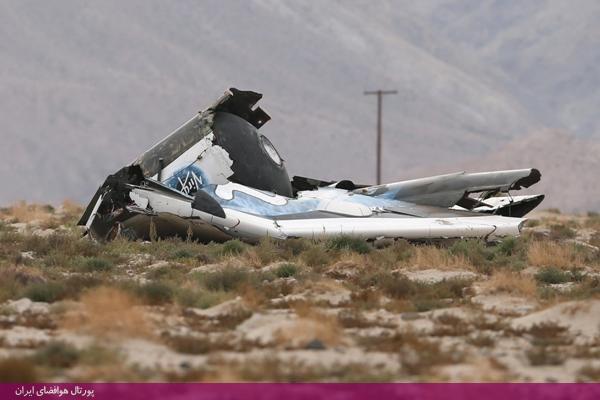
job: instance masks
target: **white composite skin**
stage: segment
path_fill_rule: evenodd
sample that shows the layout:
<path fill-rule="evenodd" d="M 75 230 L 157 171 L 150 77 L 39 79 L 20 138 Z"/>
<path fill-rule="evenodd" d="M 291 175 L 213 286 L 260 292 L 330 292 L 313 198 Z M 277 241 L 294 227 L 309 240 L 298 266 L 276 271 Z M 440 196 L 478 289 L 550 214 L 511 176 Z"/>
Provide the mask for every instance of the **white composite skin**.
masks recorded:
<path fill-rule="evenodd" d="M 491 239 L 518 235 L 525 219 L 490 215 L 470 217 L 428 218 L 411 217 L 403 218 L 368 218 L 352 217 L 281 220 L 266 218 L 231 209 L 223 208 L 227 217 L 221 218 L 193 209 L 190 202 L 183 199 L 178 199 L 153 191 L 139 188 L 133 190 L 132 199 L 137 202 L 144 197 L 154 212 L 172 214 L 185 218 L 198 218 L 224 231 L 233 236 L 248 239 L 258 239 L 266 236 L 283 239 L 288 237 L 323 238 L 341 235 L 347 235 L 370 239 L 386 237 L 391 238 L 420 239 L 453 238 L 480 238 Z"/>

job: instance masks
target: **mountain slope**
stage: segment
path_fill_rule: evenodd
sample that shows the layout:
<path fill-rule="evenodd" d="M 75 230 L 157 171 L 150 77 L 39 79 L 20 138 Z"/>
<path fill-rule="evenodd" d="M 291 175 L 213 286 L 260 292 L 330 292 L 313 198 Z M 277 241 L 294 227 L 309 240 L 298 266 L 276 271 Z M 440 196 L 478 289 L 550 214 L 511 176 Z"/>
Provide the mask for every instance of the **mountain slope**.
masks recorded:
<path fill-rule="evenodd" d="M 358 181 L 373 181 L 375 98 L 363 96 L 363 89 L 396 88 L 400 94 L 384 99 L 384 179 L 393 181 L 415 165 L 448 165 L 465 158 L 481 157 L 513 138 L 539 129 L 548 123 L 513 90 L 517 85 L 485 51 L 455 39 L 432 21 L 426 3 L 381 2 L 377 8 L 365 1 L 313 3 L 270 0 L 242 1 L 180 1 L 176 3 L 134 0 L 123 2 L 115 0 L 83 5 L 75 1 L 57 1 L 46 7 L 34 1 L 0 2 L 0 50 L 0 114 L 3 120 L 0 177 L 3 181 L 0 204 L 21 198 L 54 202 L 66 197 L 85 202 L 105 176 L 129 162 L 231 86 L 264 92 L 263 106 L 274 119 L 263 128 L 286 159 L 291 173 L 329 179 L 347 176 Z M 430 9 L 441 10 L 447 2 L 441 1 Z"/>
<path fill-rule="evenodd" d="M 600 122 L 597 111 L 600 105 L 600 26 L 597 22 L 600 15 L 600 2 L 593 0 L 558 1 L 554 0 L 533 0 L 525 2 L 517 0 L 500 1 L 486 0 L 475 2 L 464 0 L 426 0 L 404 3 L 416 19 L 425 20 L 436 34 L 447 38 L 457 46 L 477 54 L 484 64 L 493 66 L 504 74 L 506 88 L 520 99 L 527 108 L 546 124 L 573 132 L 581 136 L 593 136 L 600 139 Z"/>
<path fill-rule="evenodd" d="M 541 130 L 522 137 L 516 138 L 499 147 L 484 157 L 464 158 L 443 166 L 430 167 L 421 165 L 404 172 L 403 178 L 409 179 L 420 176 L 437 175 L 445 172 L 462 170 L 469 171 L 516 169 L 530 167 L 538 168 L 542 174 L 541 181 L 532 187 L 513 194 L 536 193 L 545 193 L 546 197 L 541 208 L 555 207 L 564 210 L 582 212 L 600 210 L 600 188 L 597 183 L 600 169 L 600 142 L 585 138 L 579 138 L 557 130 Z"/>

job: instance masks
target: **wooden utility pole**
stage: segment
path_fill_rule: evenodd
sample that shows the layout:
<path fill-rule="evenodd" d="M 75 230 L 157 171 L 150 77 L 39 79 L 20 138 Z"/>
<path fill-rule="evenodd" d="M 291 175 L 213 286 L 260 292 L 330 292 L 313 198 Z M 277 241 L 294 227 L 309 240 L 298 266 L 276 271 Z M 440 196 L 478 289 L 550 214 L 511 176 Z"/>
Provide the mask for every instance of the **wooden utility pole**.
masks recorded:
<path fill-rule="evenodd" d="M 376 171 L 376 175 L 377 185 L 381 184 L 381 167 L 382 133 L 382 101 L 383 95 L 393 94 L 397 94 L 397 90 L 378 90 L 374 91 L 365 91 L 363 95 L 377 95 L 377 133 L 376 156 L 377 160 Z"/>

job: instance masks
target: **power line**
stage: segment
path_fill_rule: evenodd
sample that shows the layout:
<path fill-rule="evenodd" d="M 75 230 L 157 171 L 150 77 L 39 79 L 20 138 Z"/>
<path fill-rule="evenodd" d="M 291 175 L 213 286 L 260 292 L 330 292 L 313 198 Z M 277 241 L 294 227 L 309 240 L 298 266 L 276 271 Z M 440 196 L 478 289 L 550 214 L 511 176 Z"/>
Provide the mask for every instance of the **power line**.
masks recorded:
<path fill-rule="evenodd" d="M 377 130 L 376 159 L 377 157 L 376 166 L 376 175 L 377 185 L 381 184 L 381 159 L 382 137 L 382 101 L 383 95 L 397 94 L 397 90 L 377 90 L 375 91 L 365 91 L 363 95 L 377 95 Z"/>

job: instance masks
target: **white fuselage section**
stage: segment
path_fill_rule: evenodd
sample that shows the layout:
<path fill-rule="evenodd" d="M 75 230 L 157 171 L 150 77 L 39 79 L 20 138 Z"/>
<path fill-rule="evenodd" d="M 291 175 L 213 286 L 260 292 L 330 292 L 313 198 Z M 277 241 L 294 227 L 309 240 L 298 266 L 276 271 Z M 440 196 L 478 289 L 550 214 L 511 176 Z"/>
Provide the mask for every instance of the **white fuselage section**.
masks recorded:
<path fill-rule="evenodd" d="M 490 215 L 461 217 L 427 218 L 407 216 L 397 217 L 378 217 L 378 207 L 353 202 L 352 197 L 359 197 L 341 189 L 327 188 L 320 190 L 299 193 L 298 200 L 259 191 L 239 184 L 230 183 L 216 187 L 215 195 L 223 199 L 224 219 L 192 208 L 189 200 L 173 197 L 161 192 L 143 188 L 132 189 L 132 198 L 136 203 L 141 201 L 157 213 L 169 213 L 185 218 L 197 219 L 214 226 L 235 237 L 252 240 L 268 237 L 283 239 L 291 237 L 312 238 L 325 238 L 333 236 L 346 235 L 367 239 L 388 238 L 421 239 L 462 238 L 475 238 L 490 239 L 518 235 L 525 219 L 519 218 L 512 218 Z M 227 207 L 227 201 L 231 201 L 239 192 L 274 206 L 284 207 L 291 202 L 313 201 L 311 211 L 325 211 L 338 214 L 334 217 L 297 218 L 258 215 L 250 210 L 242 210 Z"/>

